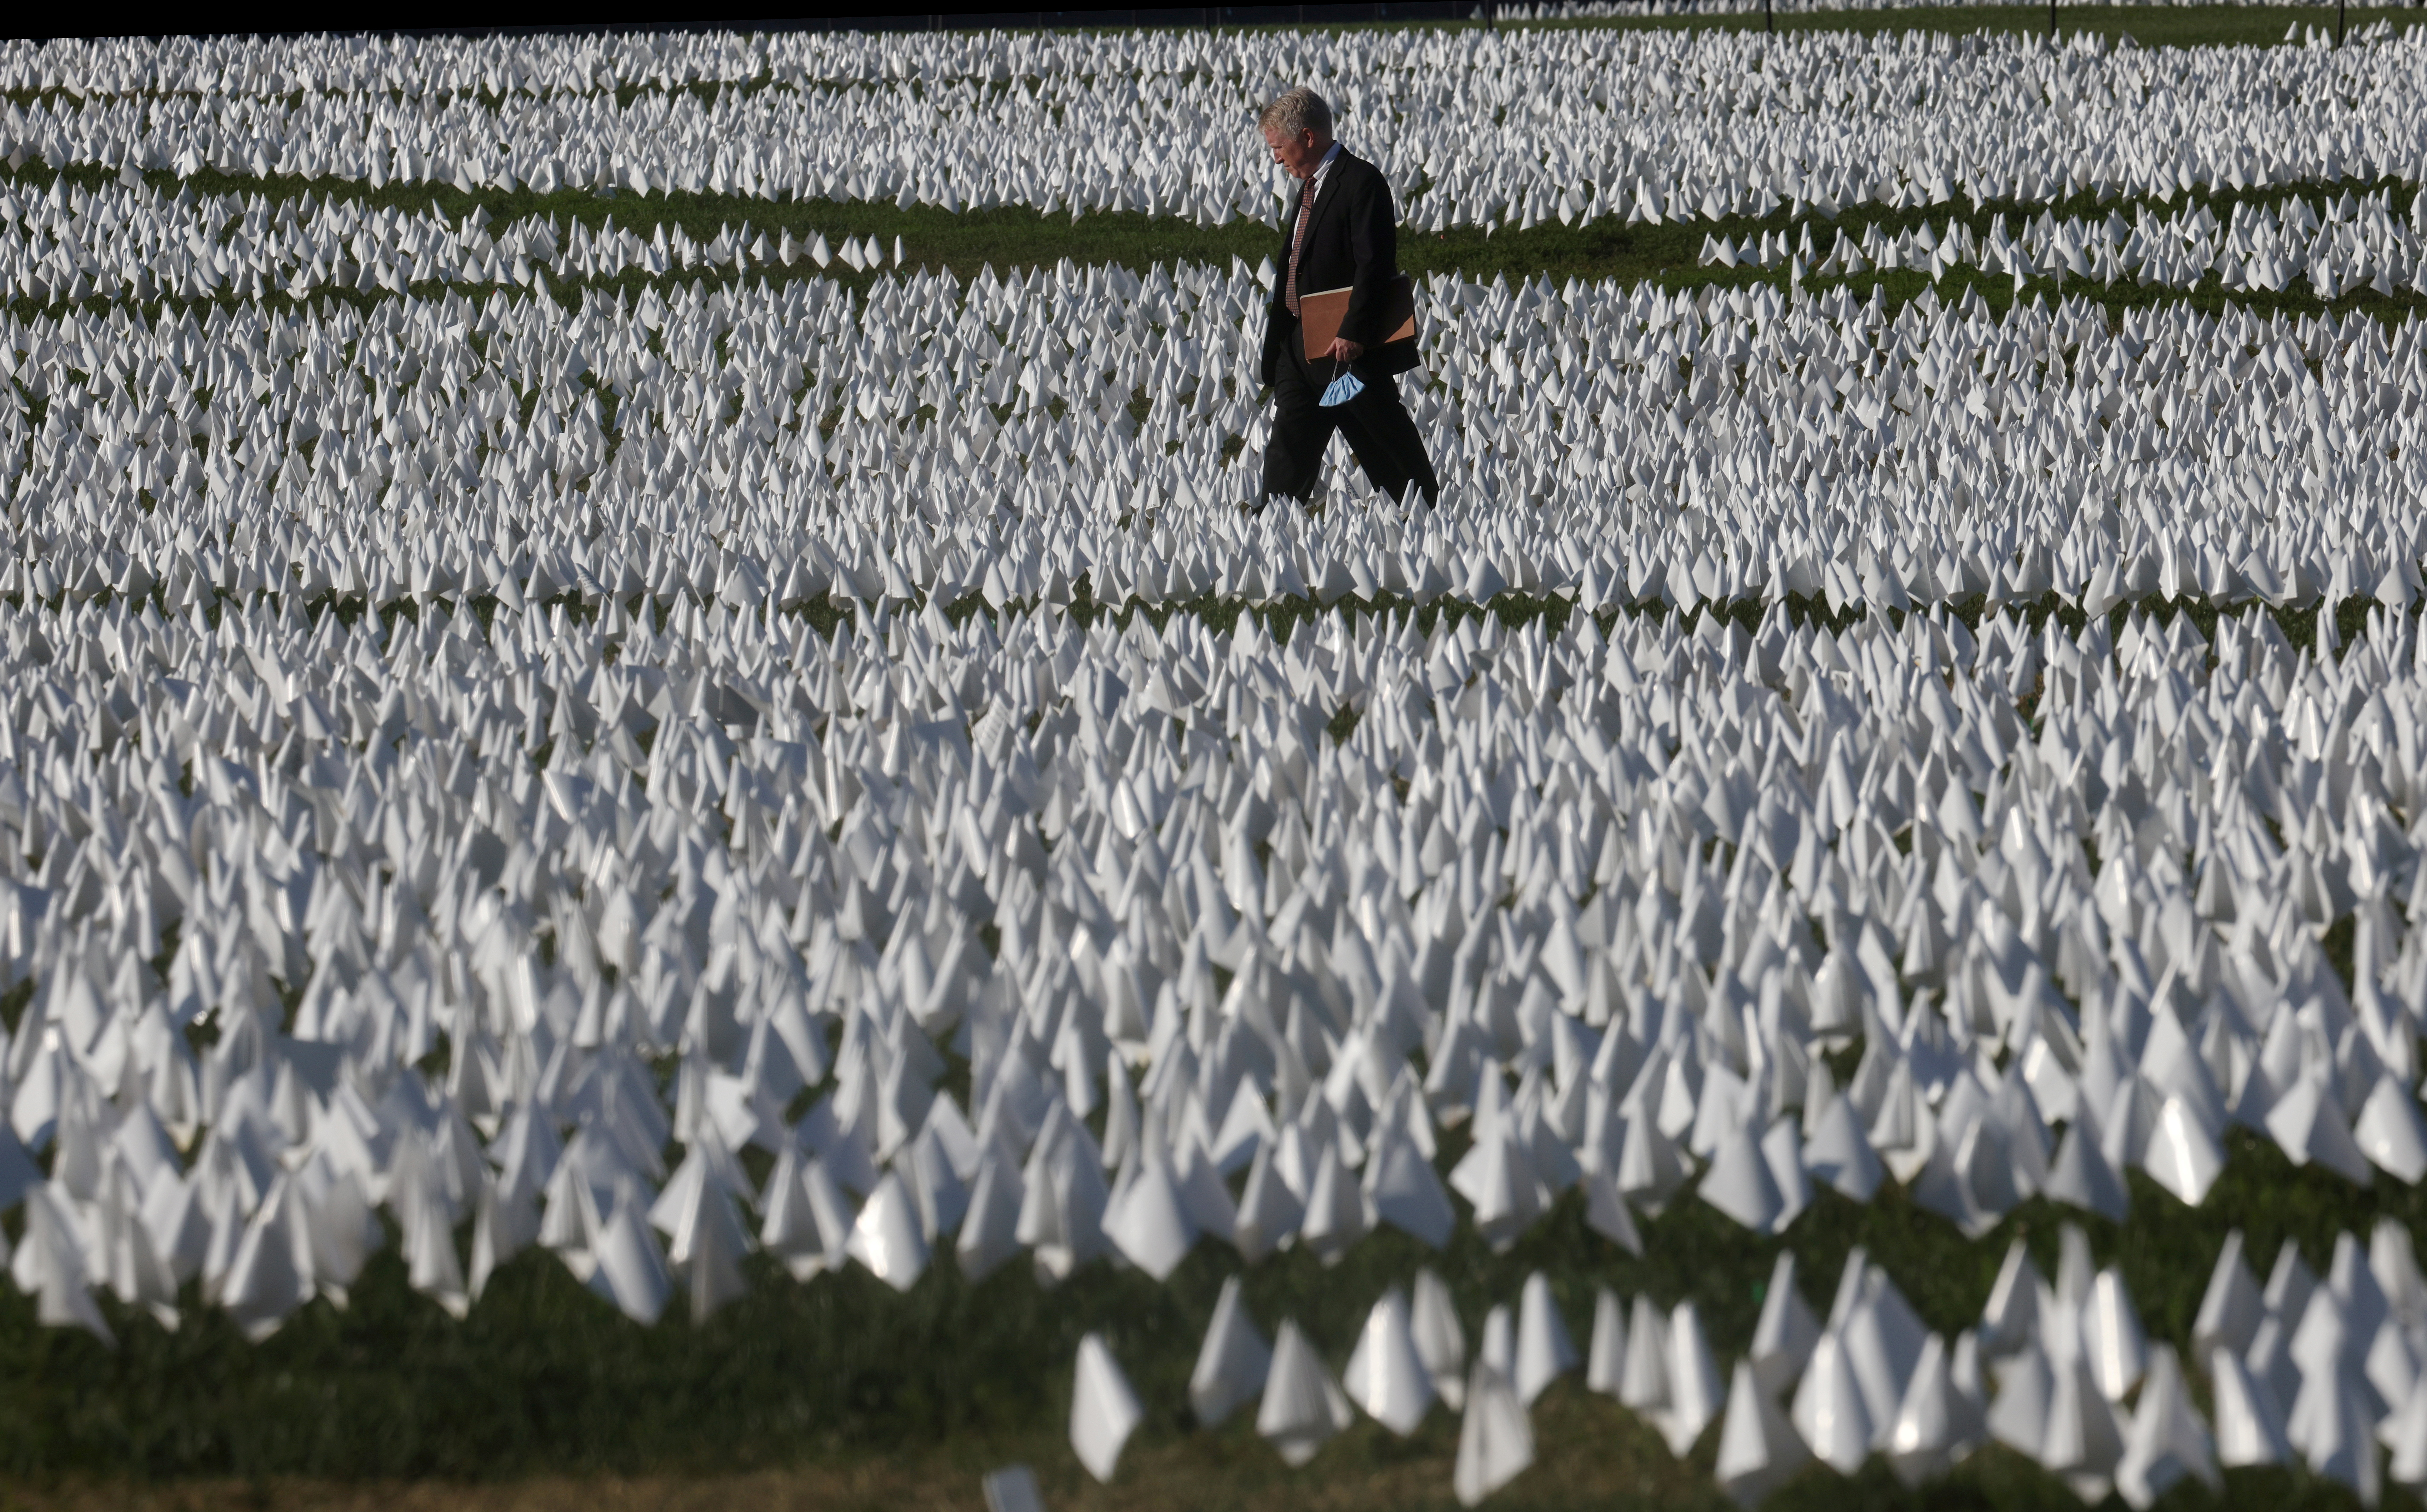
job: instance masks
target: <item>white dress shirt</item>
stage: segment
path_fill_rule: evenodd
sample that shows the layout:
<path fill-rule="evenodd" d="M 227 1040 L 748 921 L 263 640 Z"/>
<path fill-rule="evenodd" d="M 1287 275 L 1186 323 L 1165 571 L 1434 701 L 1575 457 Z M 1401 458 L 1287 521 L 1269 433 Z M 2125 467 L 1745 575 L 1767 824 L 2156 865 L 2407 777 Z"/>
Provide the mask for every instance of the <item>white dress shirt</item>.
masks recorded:
<path fill-rule="evenodd" d="M 1290 286 L 1295 290 L 1297 266 L 1301 258 L 1303 232 L 1311 221 L 1311 205 L 1319 197 L 1323 184 L 1330 167 L 1342 152 L 1342 144 L 1335 139 L 1303 190 L 1299 213 L 1306 222 L 1294 229 L 1290 256 L 1291 268 L 1287 270 Z"/>
<path fill-rule="evenodd" d="M 1315 194 L 1319 199 L 1321 188 L 1329 168 L 1342 152 L 1343 148 L 1341 143 L 1335 140 L 1319 164 L 1311 181 L 1314 187 Z"/>

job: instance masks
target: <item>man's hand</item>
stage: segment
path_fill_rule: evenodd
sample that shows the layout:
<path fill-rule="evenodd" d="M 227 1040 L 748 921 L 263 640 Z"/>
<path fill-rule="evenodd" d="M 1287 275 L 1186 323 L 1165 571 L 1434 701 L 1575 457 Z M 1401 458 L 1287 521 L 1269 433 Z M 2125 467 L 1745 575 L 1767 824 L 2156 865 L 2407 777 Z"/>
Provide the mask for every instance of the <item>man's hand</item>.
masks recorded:
<path fill-rule="evenodd" d="M 1325 355 L 1335 361 L 1352 363 L 1360 357 L 1363 350 L 1362 345 L 1337 336 Z"/>

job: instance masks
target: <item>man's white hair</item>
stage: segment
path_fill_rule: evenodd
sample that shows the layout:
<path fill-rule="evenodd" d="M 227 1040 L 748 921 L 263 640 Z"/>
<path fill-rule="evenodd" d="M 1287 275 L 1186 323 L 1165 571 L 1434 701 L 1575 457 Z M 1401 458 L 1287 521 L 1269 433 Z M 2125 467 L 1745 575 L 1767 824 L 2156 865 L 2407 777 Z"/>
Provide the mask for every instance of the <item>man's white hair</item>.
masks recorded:
<path fill-rule="evenodd" d="M 1300 86 L 1286 91 L 1262 107 L 1259 117 L 1259 128 L 1262 132 L 1295 139 L 1310 129 L 1321 137 L 1331 136 L 1333 123 L 1332 112 L 1326 101 L 1311 88 Z"/>

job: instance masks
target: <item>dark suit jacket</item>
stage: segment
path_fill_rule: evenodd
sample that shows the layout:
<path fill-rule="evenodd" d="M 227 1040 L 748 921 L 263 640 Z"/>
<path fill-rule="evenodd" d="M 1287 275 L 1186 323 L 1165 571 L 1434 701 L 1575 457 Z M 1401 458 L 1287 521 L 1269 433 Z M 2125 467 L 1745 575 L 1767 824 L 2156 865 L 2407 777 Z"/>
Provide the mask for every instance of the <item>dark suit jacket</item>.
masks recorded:
<path fill-rule="evenodd" d="M 1364 376 L 1390 376 L 1409 370 L 1418 363 L 1413 341 L 1384 349 L 1380 315 L 1389 285 L 1396 273 L 1395 206 L 1381 171 L 1343 149 L 1326 176 L 1310 214 L 1299 259 L 1298 288 L 1301 296 L 1349 286 L 1353 290 L 1340 333 L 1368 349 L 1354 367 Z M 1270 385 L 1286 356 L 1299 322 L 1285 307 L 1290 243 L 1295 228 L 1295 203 L 1284 221 L 1260 367 L 1262 382 Z"/>

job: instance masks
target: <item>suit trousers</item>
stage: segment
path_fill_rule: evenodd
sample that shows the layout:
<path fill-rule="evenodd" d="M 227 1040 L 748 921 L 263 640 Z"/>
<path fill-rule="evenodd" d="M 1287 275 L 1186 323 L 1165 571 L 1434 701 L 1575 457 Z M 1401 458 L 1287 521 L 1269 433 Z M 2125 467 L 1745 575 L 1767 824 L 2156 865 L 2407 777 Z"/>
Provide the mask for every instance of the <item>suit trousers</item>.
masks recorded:
<path fill-rule="evenodd" d="M 1362 392 L 1344 405 L 1324 408 L 1318 400 L 1336 371 L 1336 364 L 1323 360 L 1310 366 L 1299 354 L 1294 335 L 1274 377 L 1275 415 L 1265 456 L 1263 493 L 1309 500 L 1314 490 L 1333 431 L 1344 433 L 1363 471 L 1376 488 L 1400 501 L 1412 481 L 1429 499 L 1438 496 L 1440 484 L 1415 425 L 1401 402 L 1395 376 L 1367 378 Z"/>

